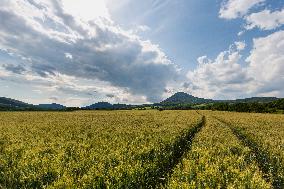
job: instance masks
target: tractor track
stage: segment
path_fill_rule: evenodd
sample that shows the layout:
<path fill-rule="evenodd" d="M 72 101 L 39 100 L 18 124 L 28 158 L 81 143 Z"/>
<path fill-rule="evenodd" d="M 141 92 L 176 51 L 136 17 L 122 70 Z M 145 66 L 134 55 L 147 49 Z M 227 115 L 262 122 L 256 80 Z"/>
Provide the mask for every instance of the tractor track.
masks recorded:
<path fill-rule="evenodd" d="M 142 173 L 136 173 L 135 176 L 128 180 L 123 184 L 118 187 L 121 188 L 163 188 L 167 184 L 168 180 L 173 172 L 174 168 L 180 163 L 185 154 L 191 150 L 192 142 L 195 136 L 206 124 L 206 120 L 205 116 L 202 116 L 202 120 L 194 127 L 190 129 L 184 134 L 177 139 L 173 144 L 169 145 L 164 149 L 165 153 L 170 154 L 170 157 L 164 162 L 164 153 L 160 153 L 156 158 L 159 163 L 154 167 L 148 169 Z"/>
<path fill-rule="evenodd" d="M 268 151 L 267 151 L 254 140 L 247 134 L 242 129 L 234 127 L 232 124 L 214 116 L 214 118 L 230 128 L 234 135 L 240 140 L 243 145 L 248 147 L 252 150 L 253 156 L 255 159 L 260 169 L 264 174 L 263 177 L 266 181 L 271 182 L 272 185 L 274 189 L 283 189 L 284 187 L 284 178 L 277 174 L 282 171 L 284 170 L 279 170 L 280 167 L 279 162 L 277 157 L 270 155 Z"/>

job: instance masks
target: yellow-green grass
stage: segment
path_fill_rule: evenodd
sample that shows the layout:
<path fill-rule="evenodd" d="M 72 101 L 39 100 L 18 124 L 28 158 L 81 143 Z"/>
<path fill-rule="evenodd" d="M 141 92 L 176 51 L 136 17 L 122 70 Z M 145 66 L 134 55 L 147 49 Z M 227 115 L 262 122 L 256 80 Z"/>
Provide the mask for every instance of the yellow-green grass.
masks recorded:
<path fill-rule="evenodd" d="M 227 126 L 215 119 L 209 116 L 206 116 L 206 124 L 196 136 L 192 144 L 192 148 L 174 170 L 172 176 L 169 180 L 167 187 L 170 188 L 181 188 L 185 189 L 190 188 L 271 188 L 271 184 L 263 179 L 263 174 L 258 167 L 257 164 L 251 156 L 251 150 L 247 147 L 243 146 L 238 139 Z"/>
<path fill-rule="evenodd" d="M 247 145 L 254 149 L 257 156 L 259 162 L 265 171 L 267 175 L 273 182 L 275 188 L 284 188 L 284 115 L 276 114 L 264 114 L 250 113 L 252 114 L 244 113 L 222 112 L 207 112 L 212 115 L 226 123 L 240 136 Z"/>
<path fill-rule="evenodd" d="M 145 182 L 155 182 L 155 180 L 146 181 L 150 175 L 149 172 L 155 176 L 159 175 L 157 166 L 164 165 L 173 158 L 171 145 L 176 143 L 177 139 L 201 122 L 201 116 L 194 111 L 83 111 L 78 112 L 0 112 L 0 188 L 33 188 L 110 188 L 133 187 L 140 183 L 145 184 Z"/>

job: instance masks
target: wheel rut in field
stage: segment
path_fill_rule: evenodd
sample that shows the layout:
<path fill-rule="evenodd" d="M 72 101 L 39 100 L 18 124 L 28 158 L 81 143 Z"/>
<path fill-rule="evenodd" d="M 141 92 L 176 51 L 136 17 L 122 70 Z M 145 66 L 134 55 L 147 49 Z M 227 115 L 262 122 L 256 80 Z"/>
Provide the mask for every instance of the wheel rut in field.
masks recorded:
<path fill-rule="evenodd" d="M 252 150 L 253 156 L 257 163 L 260 170 L 264 173 L 263 178 L 267 181 L 272 183 L 273 188 L 278 189 L 283 189 L 284 187 L 284 178 L 278 175 L 279 172 L 280 174 L 282 170 L 278 171 L 281 166 L 279 164 L 278 158 L 274 156 L 272 156 L 262 147 L 254 140 L 241 129 L 239 128 L 234 127 L 232 124 L 225 121 L 219 118 L 215 117 L 213 117 L 230 128 L 235 136 L 240 140 L 243 145 L 248 147 Z"/>
<path fill-rule="evenodd" d="M 120 188 L 160 188 L 165 186 L 173 171 L 177 164 L 180 163 L 184 154 L 191 150 L 191 145 L 193 140 L 195 136 L 201 129 L 205 124 L 206 121 L 205 116 L 202 116 L 202 120 L 194 127 L 190 129 L 185 133 L 178 138 L 174 143 L 165 147 L 161 153 L 157 154 L 155 158 L 155 162 L 159 162 L 153 167 L 149 168 L 142 172 L 134 173 L 136 174 L 129 179 L 126 179 L 124 184 L 120 185 Z"/>

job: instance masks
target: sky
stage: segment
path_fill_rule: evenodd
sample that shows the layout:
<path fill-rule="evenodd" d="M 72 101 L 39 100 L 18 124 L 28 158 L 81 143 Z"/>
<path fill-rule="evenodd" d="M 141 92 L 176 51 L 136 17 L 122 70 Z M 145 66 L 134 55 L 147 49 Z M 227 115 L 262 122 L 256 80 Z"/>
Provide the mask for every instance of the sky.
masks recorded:
<path fill-rule="evenodd" d="M 58 103 L 69 106 L 85 106 L 96 102 L 105 101 L 113 103 L 140 104 L 158 102 L 172 95 L 176 92 L 183 91 L 198 97 L 217 99 L 233 99 L 257 96 L 269 96 L 284 97 L 284 1 L 278 0 L 124 0 L 0 0 L 0 96 L 12 98 L 33 104 L 48 103 Z"/>

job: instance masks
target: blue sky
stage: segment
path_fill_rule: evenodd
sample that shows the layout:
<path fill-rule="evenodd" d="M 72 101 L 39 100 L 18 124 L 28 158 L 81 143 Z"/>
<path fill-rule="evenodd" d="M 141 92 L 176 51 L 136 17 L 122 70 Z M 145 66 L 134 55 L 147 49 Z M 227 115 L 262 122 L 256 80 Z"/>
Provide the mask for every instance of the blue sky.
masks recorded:
<path fill-rule="evenodd" d="M 196 59 L 205 54 L 211 57 L 216 57 L 219 53 L 238 40 L 246 41 L 247 45 L 251 44 L 253 38 L 256 37 L 265 36 L 272 31 L 262 31 L 256 30 L 247 32 L 241 36 L 237 35 L 241 30 L 244 23 L 242 18 L 238 18 L 233 20 L 220 19 L 218 16 L 222 0 L 218 0 L 190 1 L 186 0 L 168 1 L 154 11 L 149 10 L 148 10 L 154 2 L 158 2 L 159 1 L 147 0 L 142 2 L 132 1 L 124 5 L 124 7 L 118 10 L 113 10 L 112 13 L 115 21 L 126 28 L 130 28 L 136 25 L 145 25 L 152 29 L 140 34 L 144 39 L 150 39 L 155 43 L 159 44 L 161 47 L 172 60 L 181 66 L 187 69 L 191 69 L 195 68 L 197 63 Z M 271 7 L 271 9 L 278 9 L 283 7 L 284 3 L 278 0 L 271 0 L 273 1 L 268 1 L 266 6 L 261 6 L 257 10 L 263 9 L 262 7 Z M 150 12 L 145 15 L 146 10 Z"/>
<path fill-rule="evenodd" d="M 218 99 L 231 99 L 255 96 L 271 96 L 284 97 L 284 2 L 277 0 L 206 0 L 202 1 L 192 0 L 146 0 L 142 1 L 134 0 L 50 0 L 46 1 L 40 0 L 2 0 L 0 11 L 0 96 L 4 96 L 14 98 L 35 104 L 55 102 L 71 106 L 81 106 L 100 101 L 108 101 L 114 103 L 131 103 L 135 104 L 157 102 L 169 96 L 178 91 L 184 91 L 200 97 Z"/>
<path fill-rule="evenodd" d="M 151 12 L 145 16 L 143 14 L 148 6 L 145 6 L 145 9 L 140 9 L 142 3 L 148 5 L 154 2 L 149 0 L 138 3 L 133 1 L 130 9 L 127 4 L 124 8 L 114 12 L 114 18 L 117 22 L 126 27 L 130 27 L 134 25 L 145 25 L 150 27 L 149 31 L 142 33 L 143 38 L 150 39 L 155 43 L 159 44 L 160 46 L 173 61 L 186 68 L 194 68 L 196 65 L 196 59 L 206 53 L 213 56 L 218 54 L 222 50 L 227 48 L 236 38 L 236 36 L 240 27 L 240 22 L 229 23 L 218 18 L 218 12 L 221 4 L 214 1 L 190 1 L 186 0 L 174 1 L 169 1 L 155 11 Z M 139 16 L 143 15 L 142 18 Z"/>

